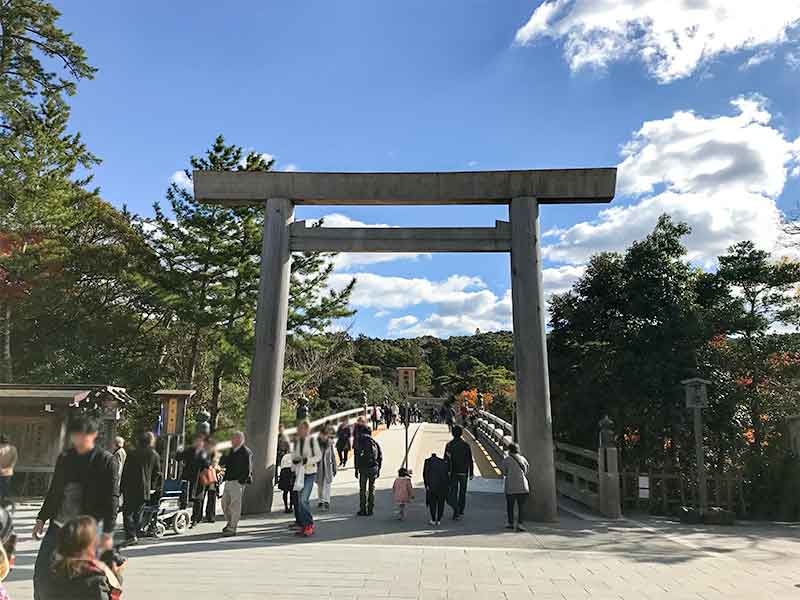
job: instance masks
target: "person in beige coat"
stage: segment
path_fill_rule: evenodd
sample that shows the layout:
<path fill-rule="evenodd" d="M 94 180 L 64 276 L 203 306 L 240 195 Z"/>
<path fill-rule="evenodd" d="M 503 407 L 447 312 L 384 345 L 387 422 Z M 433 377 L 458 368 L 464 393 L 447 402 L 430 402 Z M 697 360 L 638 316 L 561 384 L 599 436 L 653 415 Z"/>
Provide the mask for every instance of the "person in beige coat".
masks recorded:
<path fill-rule="evenodd" d="M 9 438 L 5 435 L 0 435 L 0 502 L 4 502 L 9 495 L 10 489 L 10 484 L 18 458 L 17 448 L 11 444 Z"/>

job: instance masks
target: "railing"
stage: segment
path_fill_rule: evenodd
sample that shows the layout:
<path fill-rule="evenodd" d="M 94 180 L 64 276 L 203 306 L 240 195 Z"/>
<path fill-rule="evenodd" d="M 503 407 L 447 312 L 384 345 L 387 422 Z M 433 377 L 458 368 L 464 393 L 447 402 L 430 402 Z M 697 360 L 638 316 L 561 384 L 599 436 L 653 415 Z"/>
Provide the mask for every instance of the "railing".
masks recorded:
<path fill-rule="evenodd" d="M 365 410 L 363 406 L 358 408 L 348 410 L 333 414 L 316 420 L 310 421 L 311 433 L 318 433 L 322 426 L 327 424 L 335 428 L 342 423 L 350 423 L 356 420 L 358 416 L 365 415 Z M 218 451 L 224 451 L 231 448 L 231 442 L 228 440 L 216 444 L 215 449 Z M 295 436 L 297 429 L 295 426 L 284 430 L 284 432 L 292 441 Z M 373 406 L 368 406 L 367 411 L 372 410 Z"/>
<path fill-rule="evenodd" d="M 651 471 L 647 472 L 621 472 L 622 503 L 627 508 L 646 511 L 654 514 L 671 515 L 676 514 L 681 507 L 696 504 L 697 488 L 695 482 L 688 480 L 684 474 L 667 471 Z M 707 478 L 707 497 L 709 505 L 721 507 L 740 515 L 747 515 L 742 475 L 738 473 L 708 473 Z"/>
<path fill-rule="evenodd" d="M 617 449 L 613 445 L 602 444 L 597 452 L 557 441 L 554 446 L 557 490 L 559 494 L 576 501 L 610 518 L 620 518 L 621 512 Z M 513 440 L 512 436 L 513 428 L 510 423 L 484 410 L 479 410 L 478 433 L 482 440 L 500 457 L 507 451 L 508 446 Z M 601 439 L 609 440 L 611 436 L 601 434 Z"/>

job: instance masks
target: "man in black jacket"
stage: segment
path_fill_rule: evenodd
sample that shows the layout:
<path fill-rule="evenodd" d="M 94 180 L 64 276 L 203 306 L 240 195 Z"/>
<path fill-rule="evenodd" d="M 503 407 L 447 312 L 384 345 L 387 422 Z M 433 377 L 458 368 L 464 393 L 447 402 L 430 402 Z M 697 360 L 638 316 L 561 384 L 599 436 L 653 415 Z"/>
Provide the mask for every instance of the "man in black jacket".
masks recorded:
<path fill-rule="evenodd" d="M 124 499 L 123 506 L 123 515 L 126 532 L 130 543 L 136 543 L 140 527 L 140 512 L 143 506 L 151 500 L 151 490 L 156 490 L 159 494 L 162 483 L 161 460 L 154 448 L 155 444 L 155 435 L 150 432 L 144 432 L 139 439 L 137 449 L 129 453 L 124 463 L 120 485 L 120 490 Z"/>
<path fill-rule="evenodd" d="M 466 503 L 467 481 L 472 479 L 474 475 L 473 457 L 469 444 L 462 439 L 463 430 L 461 426 L 455 424 L 452 429 L 453 439 L 445 446 L 445 456 L 449 469 L 449 478 L 455 498 L 453 520 L 460 520 L 464 513 Z"/>
<path fill-rule="evenodd" d="M 363 425 L 355 453 L 355 476 L 359 480 L 360 496 L 360 509 L 357 516 L 372 516 L 374 507 L 374 493 L 375 481 L 379 476 L 382 465 L 382 450 L 372 436 L 372 431 L 369 426 Z"/>
<path fill-rule="evenodd" d="M 79 515 L 91 515 L 103 526 L 100 551 L 113 548 L 112 536 L 118 511 L 119 493 L 119 476 L 118 463 L 109 452 L 95 446 L 98 430 L 98 426 L 95 420 L 86 415 L 80 415 L 73 418 L 68 425 L 71 447 L 62 453 L 57 460 L 51 484 L 38 515 L 33 531 L 34 539 L 40 538 L 46 522 L 50 524 L 39 548 L 34 569 L 34 599 L 40 600 L 44 581 L 48 575 L 62 523 Z"/>
<path fill-rule="evenodd" d="M 222 508 L 227 522 L 221 533 L 226 536 L 235 536 L 241 515 L 244 486 L 252 483 L 252 451 L 244 445 L 245 437 L 242 432 L 235 432 L 231 437 L 232 451 L 221 459 L 220 464 L 225 470 L 224 475 L 224 490 L 222 500 Z"/>

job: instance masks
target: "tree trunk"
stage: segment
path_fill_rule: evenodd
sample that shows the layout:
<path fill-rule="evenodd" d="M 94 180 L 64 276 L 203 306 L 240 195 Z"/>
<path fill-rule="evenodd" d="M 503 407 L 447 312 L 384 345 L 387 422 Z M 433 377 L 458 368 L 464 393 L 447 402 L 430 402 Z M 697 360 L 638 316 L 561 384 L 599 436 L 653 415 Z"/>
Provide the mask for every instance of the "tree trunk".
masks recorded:
<path fill-rule="evenodd" d="M 221 386 L 223 374 L 223 369 L 222 364 L 220 361 L 215 367 L 213 374 L 211 398 L 208 407 L 210 418 L 210 430 L 212 434 L 216 431 L 218 424 L 218 418 L 220 410 L 220 404 Z"/>
<path fill-rule="evenodd" d="M 193 335 L 191 345 L 190 362 L 185 372 L 185 381 L 189 387 L 193 387 L 196 373 L 196 369 L 199 355 L 200 328 L 196 328 Z"/>
<path fill-rule="evenodd" d="M 0 380 L 7 383 L 11 383 L 13 374 L 12 365 L 11 338 L 11 323 L 12 313 L 10 300 L 6 300 L 0 303 Z"/>

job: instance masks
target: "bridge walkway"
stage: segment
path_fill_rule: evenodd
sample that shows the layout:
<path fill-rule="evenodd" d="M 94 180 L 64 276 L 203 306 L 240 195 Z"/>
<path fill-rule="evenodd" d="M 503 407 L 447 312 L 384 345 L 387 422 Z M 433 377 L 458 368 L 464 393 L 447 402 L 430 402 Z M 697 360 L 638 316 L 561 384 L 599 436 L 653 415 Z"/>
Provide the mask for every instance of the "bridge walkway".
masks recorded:
<path fill-rule="evenodd" d="M 477 456 L 480 477 L 473 481 L 464 521 L 444 520 L 440 528 L 430 528 L 421 489 L 404 522 L 395 519 L 389 489 L 403 458 L 403 430 L 397 427 L 376 435 L 385 452 L 385 467 L 377 484 L 376 512 L 372 518 L 356 517 L 358 490 L 351 466 L 339 473 L 335 481 L 331 513 L 317 515 L 317 534 L 306 540 L 290 535 L 287 526 L 291 518 L 281 512 L 244 519 L 236 538 L 220 538 L 222 523 L 201 525 L 185 535 L 147 541 L 124 551 L 130 560 L 125 576 L 125 598 L 156 600 L 191 594 L 235 600 L 332 598 L 350 600 L 384 598 L 482 600 L 550 600 L 599 599 L 634 600 L 796 599 L 800 590 L 800 528 L 796 525 L 753 525 L 728 528 L 699 527 L 689 528 L 666 522 L 582 520 L 564 512 L 558 524 L 531 524 L 527 533 L 504 531 L 504 504 L 496 472 Z M 435 450 L 441 453 L 449 437 L 444 426 L 426 424 L 412 427 L 413 444 L 409 459 L 418 482 L 423 459 Z M 31 598 L 31 579 L 37 543 L 26 539 L 20 543 L 17 566 L 6 583 L 12 599 Z M 18 512 L 19 534 L 28 539 L 37 506 L 21 506 Z"/>

